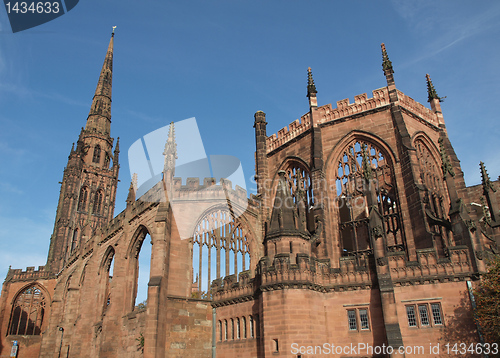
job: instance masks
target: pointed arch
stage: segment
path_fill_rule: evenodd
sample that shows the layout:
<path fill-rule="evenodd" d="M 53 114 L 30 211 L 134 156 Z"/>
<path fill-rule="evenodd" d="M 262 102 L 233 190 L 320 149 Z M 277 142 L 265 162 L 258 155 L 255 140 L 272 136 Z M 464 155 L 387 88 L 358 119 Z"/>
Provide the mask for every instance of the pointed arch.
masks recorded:
<path fill-rule="evenodd" d="M 77 211 L 87 212 L 87 205 L 88 201 L 89 191 L 88 187 L 84 185 L 81 189 L 80 192 L 78 202 L 78 206 Z"/>
<path fill-rule="evenodd" d="M 103 315 L 109 305 L 111 304 L 111 284 L 113 277 L 113 264 L 115 256 L 115 251 L 112 246 L 108 246 L 103 257 L 97 274 L 101 276 L 101 283 L 104 287 L 103 288 L 103 302 L 102 300 L 103 307 L 102 311 Z"/>
<path fill-rule="evenodd" d="M 44 326 L 44 320 L 50 296 L 42 286 L 37 283 L 33 283 L 24 287 L 16 294 L 12 304 L 12 310 L 9 324 L 8 333 L 10 335 L 40 335 Z"/>
<path fill-rule="evenodd" d="M 210 298 L 210 289 L 212 280 L 235 274 L 237 280 L 239 273 L 250 269 L 253 240 L 253 235 L 241 216 L 234 220 L 230 212 L 226 206 L 214 206 L 204 212 L 196 224 L 191 243 L 193 295 L 202 298 Z"/>
<path fill-rule="evenodd" d="M 429 229 L 432 233 L 439 252 L 450 245 L 451 235 L 443 225 L 438 225 L 436 218 L 442 221 L 446 221 L 448 216 L 447 209 L 450 205 L 450 202 L 443 178 L 441 159 L 439 150 L 428 136 L 422 132 L 417 132 L 413 138 L 413 145 L 416 149 L 416 153 L 418 161 L 420 174 L 419 177 L 420 184 L 425 188 L 423 200 L 426 214 L 425 219 L 429 226 Z"/>
<path fill-rule="evenodd" d="M 76 248 L 78 245 L 79 235 L 79 231 L 77 227 L 73 232 L 72 237 L 70 249 L 70 253 L 73 253 Z"/>
<path fill-rule="evenodd" d="M 93 213 L 95 215 L 102 215 L 103 203 L 104 193 L 102 189 L 98 189 L 95 194 L 94 198 Z"/>
<path fill-rule="evenodd" d="M 141 253 L 144 241 L 151 236 L 150 232 L 145 225 L 141 224 L 136 228 L 129 245 L 126 258 L 129 259 L 128 268 L 130 281 L 130 307 L 132 311 L 136 309 L 138 303 L 143 303 L 141 302 L 136 302 L 137 298 L 140 293 L 146 295 L 146 305 L 147 303 L 147 291 L 144 293 L 144 288 L 148 286 L 140 285 L 139 279 L 142 277 L 140 269 L 141 267 L 139 262 L 142 257 Z M 145 252 L 149 253 L 149 257 L 145 258 L 150 261 L 148 266 L 150 267 L 151 257 L 151 250 L 147 249 Z M 149 279 L 149 273 L 147 278 Z M 151 243 L 152 245 L 152 238 Z"/>
<path fill-rule="evenodd" d="M 378 210 L 383 219 L 384 243 L 388 251 L 404 251 L 406 245 L 400 213 L 399 197 L 395 177 L 394 166 L 397 159 L 392 150 L 384 141 L 370 133 L 358 131 L 353 131 L 339 142 L 329 155 L 325 166 L 328 176 L 332 181 L 333 196 L 332 201 L 333 210 L 338 216 L 338 223 L 340 242 L 341 256 L 351 256 L 355 258 L 357 265 L 366 265 L 365 257 L 373 253 L 371 234 L 369 228 L 367 197 L 371 190 L 375 190 L 378 203 Z M 372 177 L 376 187 L 372 188 L 367 187 L 365 177 Z"/>
<path fill-rule="evenodd" d="M 273 180 L 274 193 L 277 189 L 278 173 L 281 169 L 287 173 L 286 177 L 290 192 L 296 203 L 304 198 L 306 205 L 306 209 L 314 205 L 313 185 L 311 177 L 311 171 L 309 165 L 302 158 L 295 156 L 288 156 L 281 164 L 275 174 Z M 274 198 L 275 192 L 273 196 Z"/>

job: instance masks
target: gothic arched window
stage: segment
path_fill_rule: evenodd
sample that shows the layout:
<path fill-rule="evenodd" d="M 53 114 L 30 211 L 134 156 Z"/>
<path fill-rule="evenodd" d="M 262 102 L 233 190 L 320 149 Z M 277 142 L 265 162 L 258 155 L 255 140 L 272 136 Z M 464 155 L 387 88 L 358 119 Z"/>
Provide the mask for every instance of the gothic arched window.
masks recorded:
<path fill-rule="evenodd" d="M 14 303 L 10 322 L 9 333 L 11 335 L 40 335 L 44 317 L 46 305 L 46 299 L 41 289 L 38 286 L 34 285 L 27 288 L 18 295 Z"/>
<path fill-rule="evenodd" d="M 102 211 L 103 197 L 103 192 L 102 190 L 98 190 L 95 195 L 94 201 L 93 214 L 96 215 L 101 215 Z"/>
<path fill-rule="evenodd" d="M 424 202 L 427 222 L 429 223 L 430 229 L 436 237 L 441 237 L 437 242 L 437 246 L 448 247 L 448 234 L 443 226 L 435 224 L 440 220 L 446 220 L 447 216 L 447 212 L 446 208 L 450 206 L 442 178 L 442 169 L 435 157 L 438 154 L 433 155 L 430 147 L 424 137 L 419 137 L 413 142 L 417 152 L 417 156 L 419 163 L 421 184 L 426 188 Z"/>
<path fill-rule="evenodd" d="M 114 268 L 114 262 L 115 250 L 110 246 L 107 250 L 105 254 L 101 265 L 100 274 L 102 278 L 104 287 L 104 296 L 103 309 L 103 313 L 111 303 L 111 285 L 113 276 Z"/>
<path fill-rule="evenodd" d="M 91 160 L 95 163 L 99 163 L 100 162 L 101 152 L 101 147 L 98 145 L 97 144 L 94 148 L 93 156 L 93 160 Z"/>
<path fill-rule="evenodd" d="M 82 187 L 80 191 L 80 192 L 77 211 L 86 211 L 88 196 L 88 188 L 86 187 Z"/>
<path fill-rule="evenodd" d="M 309 171 L 304 165 L 298 162 L 294 161 L 290 161 L 284 170 L 287 174 L 286 176 L 290 191 L 295 203 L 303 199 L 306 205 L 307 209 L 314 206 L 314 201 L 311 178 L 310 179 Z"/>
<path fill-rule="evenodd" d="M 198 276 L 198 292 L 200 297 L 205 297 L 209 298 L 209 295 L 204 296 L 204 292 L 208 292 L 211 286 L 212 280 L 234 274 L 235 275 L 250 268 L 250 242 L 248 234 L 241 224 L 233 220 L 229 210 L 225 209 L 217 209 L 205 215 L 198 223 L 193 238 L 193 249 L 192 253 L 193 271 L 193 280 Z"/>
<path fill-rule="evenodd" d="M 387 246 L 387 251 L 403 251 L 404 247 L 399 206 L 393 170 L 388 161 L 387 156 L 378 146 L 360 139 L 353 139 L 345 148 L 337 160 L 336 168 L 336 185 L 337 197 L 336 204 L 338 209 L 342 244 L 342 256 L 355 256 L 359 263 L 360 258 L 372 253 L 371 240 L 371 234 L 369 228 L 368 209 L 367 200 L 370 190 L 375 190 L 378 203 L 378 210 L 382 214 Z M 376 188 L 370 188 L 367 184 L 366 177 L 371 177 Z"/>
<path fill-rule="evenodd" d="M 70 253 L 72 253 L 76 247 L 78 243 L 78 229 L 75 229 L 73 233 L 72 240 L 71 242 Z"/>

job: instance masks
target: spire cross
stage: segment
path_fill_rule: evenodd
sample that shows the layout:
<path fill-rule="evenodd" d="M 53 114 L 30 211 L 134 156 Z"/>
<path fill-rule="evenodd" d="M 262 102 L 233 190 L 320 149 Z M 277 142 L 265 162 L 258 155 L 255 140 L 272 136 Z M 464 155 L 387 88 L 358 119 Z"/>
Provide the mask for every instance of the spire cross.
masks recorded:
<path fill-rule="evenodd" d="M 112 33 L 113 35 L 117 26 L 113 26 L 112 29 Z"/>

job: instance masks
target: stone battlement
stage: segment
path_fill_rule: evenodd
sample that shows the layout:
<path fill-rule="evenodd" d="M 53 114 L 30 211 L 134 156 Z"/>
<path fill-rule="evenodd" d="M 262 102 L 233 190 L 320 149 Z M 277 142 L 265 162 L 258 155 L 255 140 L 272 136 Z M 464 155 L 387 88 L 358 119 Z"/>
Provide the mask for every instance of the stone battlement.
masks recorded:
<path fill-rule="evenodd" d="M 326 123 L 363 112 L 388 105 L 390 101 L 387 87 L 372 90 L 372 97 L 368 98 L 366 93 L 354 96 L 354 103 L 350 103 L 349 99 L 344 99 L 336 102 L 337 107 L 333 109 L 331 103 L 317 108 L 316 112 L 319 119 L 317 124 Z M 311 126 L 310 113 L 306 113 L 305 115 L 279 130 L 277 134 L 273 134 L 267 138 L 267 152 L 269 153 L 297 137 L 308 130 Z M 436 114 L 431 110 L 413 99 L 397 89 L 399 103 L 402 107 L 418 116 L 429 123 L 434 125 L 438 125 L 438 120 Z"/>
<path fill-rule="evenodd" d="M 21 269 L 9 269 L 6 279 L 6 281 L 20 281 L 37 279 L 46 278 L 50 277 L 52 275 L 50 271 L 46 270 L 45 266 L 39 266 L 37 271 L 34 267 L 27 267 L 25 271 Z"/>
<path fill-rule="evenodd" d="M 423 105 L 417 102 L 413 99 L 402 92 L 397 90 L 399 102 L 400 105 L 406 109 L 422 118 L 424 120 L 432 124 L 437 126 L 439 123 L 436 114 L 431 110 Z"/>

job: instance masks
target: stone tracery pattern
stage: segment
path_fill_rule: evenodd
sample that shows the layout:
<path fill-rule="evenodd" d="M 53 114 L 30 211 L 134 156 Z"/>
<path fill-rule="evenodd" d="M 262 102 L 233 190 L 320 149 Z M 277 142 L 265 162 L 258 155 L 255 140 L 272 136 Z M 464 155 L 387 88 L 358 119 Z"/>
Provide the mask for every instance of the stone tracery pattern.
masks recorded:
<path fill-rule="evenodd" d="M 220 208 L 212 211 L 204 216 L 197 224 L 192 244 L 193 280 L 194 280 L 193 289 L 201 294 L 210 290 L 212 280 L 220 278 L 250 269 L 250 240 L 249 235 L 240 223 L 233 220 L 229 210 Z"/>
<path fill-rule="evenodd" d="M 29 287 L 17 296 L 16 300 L 13 307 L 9 331 L 9 334 L 14 335 L 21 335 L 25 336 L 30 335 L 40 335 L 46 307 L 46 299 L 41 289 L 35 285 Z"/>
<path fill-rule="evenodd" d="M 442 177 L 441 167 L 432 154 L 427 144 L 420 138 L 416 138 L 414 145 L 417 151 L 417 155 L 419 163 L 421 184 L 425 186 L 426 189 L 424 201 L 426 209 L 426 215 L 432 231 L 435 236 L 440 237 L 438 241 L 438 245 L 448 246 L 448 234 L 443 226 L 439 225 L 435 225 L 436 222 L 446 220 L 447 214 L 445 208 L 449 206 L 448 200 Z"/>
<path fill-rule="evenodd" d="M 338 207 L 343 256 L 356 256 L 358 260 L 365 255 L 372 253 L 370 237 L 375 234 L 368 229 L 368 214 L 367 197 L 370 189 L 365 182 L 365 176 L 373 176 L 378 202 L 378 209 L 383 217 L 384 226 L 383 231 L 386 237 L 387 251 L 404 251 L 404 243 L 395 182 L 393 170 L 389 164 L 383 151 L 377 146 L 369 142 L 359 139 L 353 139 L 345 148 L 337 161 L 336 168 L 336 189 L 337 199 L 335 203 Z M 369 167 L 363 170 L 363 155 Z M 378 233 L 380 237 L 382 232 Z"/>

